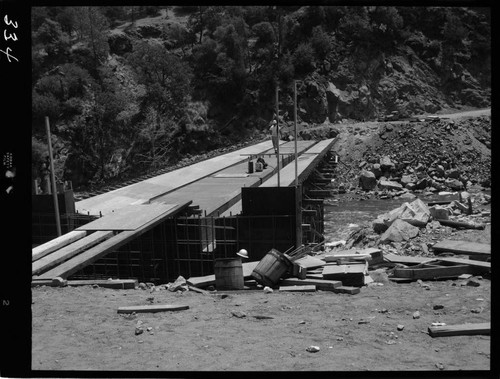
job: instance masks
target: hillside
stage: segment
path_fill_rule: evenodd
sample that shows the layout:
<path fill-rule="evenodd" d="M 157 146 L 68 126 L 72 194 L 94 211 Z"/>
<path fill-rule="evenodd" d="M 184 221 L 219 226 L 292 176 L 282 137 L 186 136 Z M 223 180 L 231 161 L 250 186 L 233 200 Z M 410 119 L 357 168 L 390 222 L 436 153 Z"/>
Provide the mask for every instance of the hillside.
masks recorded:
<path fill-rule="evenodd" d="M 333 127 L 354 122 L 373 121 L 395 111 L 402 117 L 490 106 L 491 76 L 490 19 L 489 8 L 296 6 L 280 7 L 261 6 L 227 7 L 213 6 L 149 7 L 38 7 L 32 13 L 33 47 L 33 178 L 39 176 L 44 154 L 43 116 L 50 116 L 56 154 L 56 173 L 59 180 L 72 180 L 75 188 L 94 187 L 175 165 L 188 156 L 203 154 L 263 137 L 275 109 L 275 85 L 280 87 L 280 112 L 289 123 L 293 116 L 293 82 L 297 81 L 298 118 L 302 128 Z"/>

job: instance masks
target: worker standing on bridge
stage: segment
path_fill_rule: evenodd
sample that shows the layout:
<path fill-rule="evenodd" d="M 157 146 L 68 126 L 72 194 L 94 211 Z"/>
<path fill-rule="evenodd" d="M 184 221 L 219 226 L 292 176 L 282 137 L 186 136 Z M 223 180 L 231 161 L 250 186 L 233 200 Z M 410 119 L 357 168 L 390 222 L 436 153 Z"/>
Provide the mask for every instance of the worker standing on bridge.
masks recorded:
<path fill-rule="evenodd" d="M 269 130 L 271 137 L 271 138 L 275 152 L 276 154 L 277 152 L 280 136 L 280 130 L 282 127 L 281 125 L 278 129 L 277 118 L 274 114 L 272 121 L 271 120 Z"/>

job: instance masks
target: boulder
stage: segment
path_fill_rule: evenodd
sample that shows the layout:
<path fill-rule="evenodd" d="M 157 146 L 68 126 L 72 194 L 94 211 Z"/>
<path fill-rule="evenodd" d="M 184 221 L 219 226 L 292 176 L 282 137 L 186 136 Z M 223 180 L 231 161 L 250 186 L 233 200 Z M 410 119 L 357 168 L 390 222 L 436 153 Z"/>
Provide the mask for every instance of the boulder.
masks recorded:
<path fill-rule="evenodd" d="M 421 178 L 423 179 L 419 179 L 415 184 L 415 189 L 425 189 L 428 185 L 429 183 L 427 178 Z"/>
<path fill-rule="evenodd" d="M 396 182 L 384 180 L 381 180 L 378 185 L 379 188 L 382 189 L 392 190 L 399 191 L 403 189 L 403 186 L 400 184 Z"/>
<path fill-rule="evenodd" d="M 417 236 L 419 232 L 419 228 L 412 225 L 402 220 L 396 219 L 392 224 L 380 237 L 380 242 L 384 243 L 387 242 L 399 242 L 406 241 L 413 238 Z"/>
<path fill-rule="evenodd" d="M 184 291 L 188 290 L 188 288 L 186 280 L 183 276 L 179 276 L 174 283 L 170 283 L 167 285 L 169 291 L 174 292 L 178 290 Z"/>
<path fill-rule="evenodd" d="M 417 178 L 415 176 L 411 175 L 403 175 L 401 178 L 401 183 L 404 187 L 405 186 L 408 184 L 413 183 L 417 181 Z"/>
<path fill-rule="evenodd" d="M 448 178 L 455 179 L 459 179 L 460 177 L 460 171 L 456 169 L 450 169 L 445 172 L 445 176 Z"/>
<path fill-rule="evenodd" d="M 433 219 L 438 220 L 448 220 L 449 218 L 449 210 L 446 208 L 442 207 L 438 205 L 436 205 L 429 208 L 430 214 Z"/>
<path fill-rule="evenodd" d="M 441 165 L 437 165 L 435 169 L 435 174 L 439 177 L 444 177 L 445 173 L 445 170 L 443 166 Z"/>
<path fill-rule="evenodd" d="M 380 160 L 380 165 L 382 172 L 394 170 L 395 166 L 395 165 L 388 156 L 383 156 Z"/>
<path fill-rule="evenodd" d="M 378 179 L 380 178 L 382 174 L 382 171 L 380 165 L 381 164 L 375 163 L 372 168 L 371 171 L 375 176 L 377 180 Z"/>
<path fill-rule="evenodd" d="M 408 204 L 409 203 L 404 203 L 399 207 L 384 214 L 378 216 L 376 221 L 374 221 L 374 224 L 377 220 L 381 220 L 384 223 L 386 227 L 383 231 L 389 227 L 396 219 L 398 219 L 405 209 Z M 383 229 L 383 227 L 380 227 L 379 230 Z M 375 229 L 375 224 L 374 227 Z"/>
<path fill-rule="evenodd" d="M 372 222 L 372 226 L 374 231 L 379 234 L 385 232 L 388 228 L 389 227 L 386 223 L 384 219 L 380 218 L 378 218 Z"/>
<path fill-rule="evenodd" d="M 372 190 L 376 187 L 377 183 L 377 181 L 375 175 L 371 172 L 363 169 L 359 177 L 359 186 L 364 190 Z"/>
<path fill-rule="evenodd" d="M 420 199 L 417 199 L 410 203 L 405 203 L 405 208 L 398 218 L 414 226 L 421 227 L 425 227 L 430 217 L 430 212 L 426 204 Z"/>
<path fill-rule="evenodd" d="M 456 191 L 458 190 L 462 190 L 463 188 L 464 187 L 462 182 L 457 179 L 453 179 L 447 178 L 444 184 L 449 188 Z"/>

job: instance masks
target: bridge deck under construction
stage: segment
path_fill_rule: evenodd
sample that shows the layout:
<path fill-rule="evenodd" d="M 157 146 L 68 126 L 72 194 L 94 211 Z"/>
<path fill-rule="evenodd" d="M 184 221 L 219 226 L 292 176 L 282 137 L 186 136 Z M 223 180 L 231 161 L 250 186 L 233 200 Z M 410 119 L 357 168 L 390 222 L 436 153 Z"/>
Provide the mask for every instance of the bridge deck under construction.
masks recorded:
<path fill-rule="evenodd" d="M 111 253 L 170 218 L 180 214 L 187 209 L 196 209 L 198 215 L 204 213 L 205 217 L 212 217 L 203 238 L 221 228 L 226 232 L 225 220 L 223 226 L 216 226 L 213 219 L 232 209 L 238 213 L 241 206 L 242 187 L 278 187 L 278 162 L 270 141 L 259 144 L 214 158 L 116 190 L 77 202 L 76 209 L 80 212 L 103 215 L 102 217 L 78 228 L 73 231 L 33 249 L 33 270 L 34 280 L 51 280 L 56 277 L 66 278 Z M 299 183 L 303 182 L 333 145 L 333 139 L 321 141 L 297 141 L 298 167 L 292 162 L 295 156 L 295 142 L 287 142 L 280 145 L 280 162 L 279 166 L 280 186 L 285 187 L 292 186 L 295 182 L 295 173 Z M 258 172 L 249 172 L 248 158 L 254 159 L 261 155 L 269 166 Z M 210 243 L 203 243 L 201 248 L 206 252 L 211 250 Z M 226 228 L 234 231 L 234 226 Z"/>

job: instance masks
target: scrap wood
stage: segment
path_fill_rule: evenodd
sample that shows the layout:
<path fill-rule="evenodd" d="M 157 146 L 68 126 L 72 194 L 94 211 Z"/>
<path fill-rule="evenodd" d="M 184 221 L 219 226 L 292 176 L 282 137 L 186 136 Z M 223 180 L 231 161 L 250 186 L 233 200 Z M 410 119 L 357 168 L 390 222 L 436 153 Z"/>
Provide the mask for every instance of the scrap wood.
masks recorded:
<path fill-rule="evenodd" d="M 215 284 L 216 280 L 215 275 L 211 274 L 213 275 L 208 275 L 200 277 L 192 277 L 186 280 L 189 285 L 200 288 L 207 287 Z M 258 265 L 259 261 L 254 262 L 247 262 L 242 264 L 243 274 L 245 280 L 251 278 L 251 274 L 255 267 Z"/>
<path fill-rule="evenodd" d="M 207 287 L 211 285 L 215 285 L 216 280 L 215 279 L 215 275 L 206 275 L 208 276 L 198 277 L 192 277 L 188 279 L 187 280 L 188 285 L 189 285 L 200 288 Z"/>
<path fill-rule="evenodd" d="M 433 245 L 432 248 L 435 254 L 442 252 L 452 252 L 457 254 L 470 255 L 484 255 L 491 256 L 491 244 L 473 242 L 463 241 L 447 240 L 443 240 Z"/>
<path fill-rule="evenodd" d="M 307 255 L 303 257 L 296 260 L 295 259 L 295 263 L 299 265 L 308 269 L 320 267 L 324 266 L 326 263 L 324 260 L 320 259 Z"/>
<path fill-rule="evenodd" d="M 452 263 L 468 265 L 472 267 L 480 269 L 483 271 L 489 271 L 491 268 L 491 263 L 489 262 L 484 262 L 475 260 L 458 258 L 452 257 L 447 257 L 445 258 L 439 258 L 439 261 L 447 262 Z"/>
<path fill-rule="evenodd" d="M 390 262 L 395 263 L 410 264 L 418 264 L 430 261 L 430 259 L 426 257 L 416 257 L 400 256 L 390 253 L 386 254 L 384 254 L 384 259 Z"/>
<path fill-rule="evenodd" d="M 354 252 L 354 248 L 349 250 L 343 251 L 333 254 L 324 256 L 325 263 L 326 262 L 335 262 L 342 259 L 363 260 L 368 260 L 372 259 L 370 254 L 361 254 Z"/>
<path fill-rule="evenodd" d="M 355 294 L 360 293 L 360 289 L 359 287 L 349 286 L 341 286 L 334 289 L 333 292 L 338 293 Z"/>
<path fill-rule="evenodd" d="M 483 224 L 474 224 L 463 222 L 448 220 L 443 220 L 439 219 L 437 220 L 441 225 L 446 226 L 457 228 L 474 229 L 481 230 L 485 229 L 485 225 Z"/>
<path fill-rule="evenodd" d="M 141 313 L 147 313 L 167 311 L 177 311 L 189 309 L 189 305 L 177 305 L 159 304 L 157 305 L 130 306 L 119 307 L 116 313 L 134 313 L 132 312 Z"/>
<path fill-rule="evenodd" d="M 316 290 L 316 286 L 314 285 L 295 285 L 293 286 L 281 286 L 279 287 L 279 291 L 290 292 L 315 292 Z"/>
<path fill-rule="evenodd" d="M 428 329 L 429 335 L 433 337 L 450 336 L 473 335 L 489 335 L 491 331 L 491 325 L 490 321 L 485 323 L 468 324 L 454 325 L 434 326 L 430 326 Z"/>
<path fill-rule="evenodd" d="M 300 285 L 298 286 L 309 285 L 315 285 L 317 290 L 331 291 L 343 285 L 341 281 L 330 280 L 314 279 L 283 279 L 279 284 L 283 286 L 293 286 Z"/>
<path fill-rule="evenodd" d="M 336 280 L 340 280 L 344 285 L 360 286 L 364 285 L 364 278 L 367 273 L 367 264 L 364 265 L 360 264 L 350 264 L 348 265 L 333 265 L 324 267 L 322 275 L 324 279 Z"/>
<path fill-rule="evenodd" d="M 192 285 L 188 285 L 188 289 L 194 292 L 196 292 L 202 294 L 212 294 L 216 292 L 214 291 L 207 291 L 196 287 Z"/>
<path fill-rule="evenodd" d="M 407 278 L 415 280 L 420 279 L 431 279 L 446 278 L 457 277 L 462 274 L 471 273 L 472 270 L 470 266 L 466 265 L 442 266 L 429 266 L 428 267 L 410 268 L 394 268 L 393 272 L 393 276 L 397 278 Z"/>
<path fill-rule="evenodd" d="M 274 319 L 274 317 L 261 315 L 253 315 L 255 316 L 251 316 L 259 320 L 270 319 Z"/>
<path fill-rule="evenodd" d="M 66 282 L 68 286 L 84 286 L 88 285 L 101 287 L 105 288 L 122 289 L 134 289 L 138 284 L 138 279 L 112 279 L 110 280 L 67 280 Z"/>
<path fill-rule="evenodd" d="M 324 279 L 322 274 L 320 273 L 309 273 L 306 275 L 306 279 L 314 279 L 312 280 L 317 279 L 322 280 Z"/>

